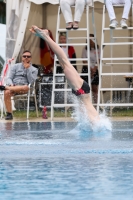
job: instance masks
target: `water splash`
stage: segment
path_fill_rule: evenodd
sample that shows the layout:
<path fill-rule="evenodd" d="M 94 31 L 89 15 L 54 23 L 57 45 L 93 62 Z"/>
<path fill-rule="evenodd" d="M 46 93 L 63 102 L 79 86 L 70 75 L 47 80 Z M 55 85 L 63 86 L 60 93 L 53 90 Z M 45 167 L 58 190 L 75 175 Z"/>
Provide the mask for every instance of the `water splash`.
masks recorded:
<path fill-rule="evenodd" d="M 106 132 L 111 132 L 112 130 L 112 125 L 109 119 L 106 115 L 106 114 L 104 111 L 101 115 L 100 113 L 100 120 L 99 120 L 94 124 L 92 124 L 88 117 L 86 110 L 83 104 L 76 99 L 74 99 L 74 103 L 78 105 L 75 109 L 73 113 L 72 114 L 72 118 L 74 118 L 78 123 L 76 130 L 77 129 L 78 129 L 84 132 L 91 133 L 89 134 L 95 133 L 102 134 Z"/>

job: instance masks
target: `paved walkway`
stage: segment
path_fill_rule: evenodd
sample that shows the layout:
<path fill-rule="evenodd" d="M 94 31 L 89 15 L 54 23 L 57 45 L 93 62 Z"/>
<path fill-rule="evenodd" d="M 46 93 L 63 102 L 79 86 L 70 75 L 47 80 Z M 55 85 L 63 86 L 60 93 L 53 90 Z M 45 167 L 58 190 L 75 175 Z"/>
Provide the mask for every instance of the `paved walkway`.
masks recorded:
<path fill-rule="evenodd" d="M 15 122 L 51 122 L 51 120 L 50 116 L 48 119 L 43 119 L 42 117 L 36 118 L 28 118 L 30 119 L 22 118 L 15 118 L 15 116 L 13 120 L 6 120 L 3 118 L 4 119 L 0 119 L 0 123 Z M 108 118 L 112 121 L 133 121 L 133 117 L 110 117 Z M 52 121 L 59 122 L 63 122 L 65 121 L 70 122 L 75 121 L 74 119 L 69 117 L 67 118 L 63 117 L 61 118 L 57 117 L 59 118 L 54 118 Z"/>
<path fill-rule="evenodd" d="M 13 120 L 6 120 L 3 118 L 4 119 L 0 119 L 0 122 L 4 123 L 11 122 L 51 122 L 51 117 L 50 119 L 50 117 L 47 119 L 43 119 L 42 117 L 36 118 L 34 118 L 36 117 L 27 119 L 25 118 L 15 118 L 14 116 Z M 52 120 L 53 121 L 58 122 L 65 121 L 69 121 L 67 122 L 71 121 L 69 122 L 74 121 L 75 121 L 75 120 L 69 117 L 70 118 L 64 118 L 66 117 L 62 118 L 61 118 L 57 117 L 59 118 L 54 118 L 54 120 Z"/>

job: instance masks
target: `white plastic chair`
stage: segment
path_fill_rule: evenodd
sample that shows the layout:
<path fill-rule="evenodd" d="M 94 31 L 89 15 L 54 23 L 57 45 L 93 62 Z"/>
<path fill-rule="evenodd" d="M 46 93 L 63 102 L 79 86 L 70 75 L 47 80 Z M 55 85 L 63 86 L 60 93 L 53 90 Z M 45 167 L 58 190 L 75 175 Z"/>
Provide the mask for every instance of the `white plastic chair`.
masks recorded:
<path fill-rule="evenodd" d="M 5 109 L 4 98 L 4 92 L 0 90 L 0 107 L 1 119 L 2 119 L 4 115 L 3 116 L 4 112 L 6 113 Z M 1 75 L 0 78 L 1 80 Z"/>
<path fill-rule="evenodd" d="M 29 84 L 29 88 L 30 88 L 27 94 L 19 94 L 12 97 L 13 100 L 18 101 L 27 101 L 27 120 L 29 117 L 29 110 L 30 98 L 33 97 L 35 102 L 36 114 L 38 118 L 38 109 L 36 97 L 35 85 L 35 81 L 33 85 Z"/>
<path fill-rule="evenodd" d="M 0 91 L 0 108 L 1 116 L 1 120 L 3 118 L 4 106 L 4 95 L 3 91 Z"/>

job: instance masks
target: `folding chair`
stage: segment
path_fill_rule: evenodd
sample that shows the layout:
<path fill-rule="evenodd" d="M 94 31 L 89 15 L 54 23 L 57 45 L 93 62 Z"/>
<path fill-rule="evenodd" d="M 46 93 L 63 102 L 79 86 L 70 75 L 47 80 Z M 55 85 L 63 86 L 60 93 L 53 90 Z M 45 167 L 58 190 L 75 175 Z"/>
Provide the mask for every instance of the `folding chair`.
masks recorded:
<path fill-rule="evenodd" d="M 4 106 L 4 94 L 1 90 L 0 92 L 0 108 L 1 116 L 1 120 L 3 118 Z"/>
<path fill-rule="evenodd" d="M 30 99 L 31 97 L 34 98 L 36 111 L 37 118 L 38 116 L 38 109 L 36 97 L 35 85 L 35 81 L 33 85 L 29 84 L 29 90 L 27 94 L 21 94 L 13 96 L 13 98 L 12 99 L 16 101 L 25 101 L 26 102 L 27 100 L 27 120 L 29 117 L 29 112 L 30 106 L 29 108 L 30 103 Z"/>
<path fill-rule="evenodd" d="M 0 90 L 0 106 L 1 118 L 2 120 L 4 112 L 6 113 L 5 109 L 4 98 L 4 92 Z M 0 77 L 0 79 L 1 79 L 1 78 Z"/>
<path fill-rule="evenodd" d="M 9 67 L 10 66 L 12 61 L 13 61 L 13 57 L 11 60 L 10 58 L 7 62 L 3 63 L 3 68 L 0 78 L 0 85 L 5 85 L 6 80 Z M 1 116 L 1 120 L 3 117 L 3 113 L 4 111 L 6 115 L 6 110 L 4 102 L 4 91 L 0 91 L 0 106 Z"/>

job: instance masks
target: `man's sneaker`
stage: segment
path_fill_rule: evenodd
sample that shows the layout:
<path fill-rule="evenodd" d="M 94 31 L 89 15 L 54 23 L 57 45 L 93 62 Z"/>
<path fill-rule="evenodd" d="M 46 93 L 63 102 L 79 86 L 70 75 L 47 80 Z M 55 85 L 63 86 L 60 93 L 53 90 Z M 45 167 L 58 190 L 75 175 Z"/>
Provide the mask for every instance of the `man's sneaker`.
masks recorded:
<path fill-rule="evenodd" d="M 128 26 L 125 19 L 122 19 L 120 22 L 120 24 L 123 29 L 127 29 L 128 27 Z"/>
<path fill-rule="evenodd" d="M 112 29 L 115 29 L 118 25 L 118 24 L 117 20 L 112 20 L 109 26 L 111 30 Z"/>
<path fill-rule="evenodd" d="M 5 86 L 1 85 L 0 86 L 0 90 L 5 90 Z"/>
<path fill-rule="evenodd" d="M 8 113 L 7 111 L 7 114 L 5 118 L 5 120 L 12 120 L 13 118 L 13 117 L 12 113 Z"/>

